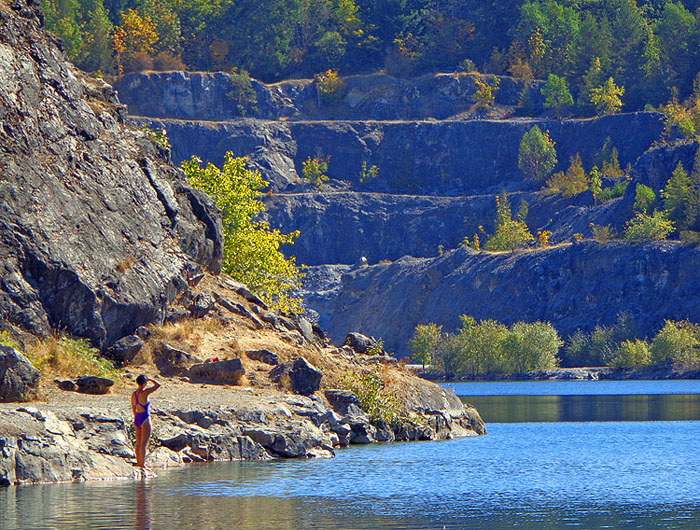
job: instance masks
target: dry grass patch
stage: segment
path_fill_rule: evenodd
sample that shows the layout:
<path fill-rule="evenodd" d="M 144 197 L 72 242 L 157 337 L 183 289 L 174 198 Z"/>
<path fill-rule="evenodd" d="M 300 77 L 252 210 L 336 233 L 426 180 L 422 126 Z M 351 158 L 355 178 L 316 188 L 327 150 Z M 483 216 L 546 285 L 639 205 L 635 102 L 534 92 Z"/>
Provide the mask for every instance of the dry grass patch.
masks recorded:
<path fill-rule="evenodd" d="M 40 341 L 37 345 L 28 348 L 25 353 L 27 357 L 43 376 L 64 376 L 73 378 L 83 375 L 94 375 L 109 378 L 116 381 L 120 381 L 120 373 L 109 360 L 101 357 L 98 349 L 93 347 L 87 339 L 77 339 L 56 335 Z"/>

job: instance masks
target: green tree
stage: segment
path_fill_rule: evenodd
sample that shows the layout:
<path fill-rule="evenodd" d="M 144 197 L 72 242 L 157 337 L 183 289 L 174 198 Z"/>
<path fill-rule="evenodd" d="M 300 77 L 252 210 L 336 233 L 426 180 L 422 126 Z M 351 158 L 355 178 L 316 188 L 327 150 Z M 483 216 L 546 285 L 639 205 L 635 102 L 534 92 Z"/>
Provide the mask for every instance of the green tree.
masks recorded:
<path fill-rule="evenodd" d="M 590 189 L 593 195 L 595 201 L 597 202 L 602 191 L 602 181 L 601 174 L 597 166 L 595 166 L 591 169 L 590 176 Z"/>
<path fill-rule="evenodd" d="M 654 362 L 664 362 L 668 361 L 685 368 L 694 368 L 700 366 L 700 326 L 687 320 L 681 321 L 666 320 L 664 326 L 654 338 L 651 347 L 651 354 Z"/>
<path fill-rule="evenodd" d="M 635 201 L 633 207 L 633 211 L 637 213 L 650 214 L 655 208 L 657 201 L 656 195 L 652 188 L 642 184 L 637 184 L 635 194 Z"/>
<path fill-rule="evenodd" d="M 524 221 L 513 220 L 509 201 L 505 190 L 500 197 L 496 197 L 497 205 L 497 211 L 495 225 L 496 230 L 494 234 L 489 237 L 484 245 L 484 249 L 493 251 L 508 250 L 515 251 L 515 249 L 525 246 L 529 243 L 534 242 L 534 238 Z"/>
<path fill-rule="evenodd" d="M 621 97 L 624 95 L 625 87 L 618 87 L 615 83 L 613 77 L 609 77 L 607 81 L 602 85 L 591 90 L 590 102 L 595 105 L 596 111 L 599 115 L 607 115 L 616 113 L 621 109 L 622 105 Z"/>
<path fill-rule="evenodd" d="M 557 162 L 557 156 L 555 148 L 555 142 L 550 139 L 548 130 L 544 134 L 536 124 L 527 132 L 522 137 L 519 147 L 518 165 L 525 175 L 525 176 L 538 182 L 544 182 L 556 166 Z"/>
<path fill-rule="evenodd" d="M 265 208 L 260 198 L 262 194 L 260 190 L 268 185 L 259 172 L 248 169 L 246 158 L 236 158 L 228 151 L 221 169 L 210 163 L 203 167 L 200 159 L 193 157 L 188 161 L 183 162 L 182 166 L 192 186 L 208 193 L 221 211 L 224 230 L 224 261 L 223 270 L 234 278 L 245 283 L 270 305 L 284 311 L 297 312 L 301 310 L 301 299 L 295 295 L 303 275 L 296 267 L 294 257 L 287 259 L 279 249 L 282 244 L 292 244 L 299 233 L 282 234 L 276 229 L 272 230 L 267 222 L 258 218 Z"/>
<path fill-rule="evenodd" d="M 667 182 L 665 187 L 661 192 L 663 199 L 664 211 L 669 219 L 674 222 L 676 227 L 680 230 L 684 230 L 690 227 L 694 222 L 696 213 L 695 210 L 695 205 L 697 194 L 697 190 L 680 161 Z"/>
<path fill-rule="evenodd" d="M 425 365 L 430 363 L 433 355 L 437 351 L 442 340 L 442 326 L 432 323 L 425 325 L 418 325 L 415 330 L 413 337 L 410 342 L 411 351 L 413 360 L 422 364 L 425 371 Z"/>
<path fill-rule="evenodd" d="M 510 327 L 508 335 L 504 340 L 503 347 L 507 361 L 508 372 L 521 372 L 554 368 L 558 365 L 557 355 L 560 348 L 563 344 L 556 330 L 549 322 L 537 322 L 530 323 L 520 322 L 514 324 Z"/>
<path fill-rule="evenodd" d="M 503 345 L 508 333 L 508 328 L 504 325 L 495 320 L 489 319 L 477 323 L 475 319 L 463 314 L 460 318 L 462 325 L 454 341 L 459 352 L 461 373 L 473 375 L 480 374 L 505 372 L 504 354 Z"/>
<path fill-rule="evenodd" d="M 624 236 L 628 240 L 634 242 L 643 242 L 655 240 L 664 240 L 674 229 L 674 225 L 672 221 L 668 219 L 665 213 L 657 210 L 651 215 L 639 213 L 627 223 Z"/>
<path fill-rule="evenodd" d="M 613 358 L 609 361 L 608 365 L 615 368 L 634 368 L 646 366 L 651 364 L 651 354 L 649 345 L 646 341 L 637 339 L 636 341 L 626 340 L 621 343 Z"/>
<path fill-rule="evenodd" d="M 572 159 L 569 167 L 566 172 L 559 172 L 554 174 L 547 182 L 547 186 L 550 191 L 560 193 L 567 198 L 585 191 L 589 189 L 589 179 L 582 165 L 580 154 L 577 153 Z"/>
<path fill-rule="evenodd" d="M 550 73 L 546 84 L 540 91 L 545 98 L 544 107 L 554 109 L 556 116 L 562 117 L 566 110 L 573 106 L 573 98 L 567 86 L 566 79 Z"/>

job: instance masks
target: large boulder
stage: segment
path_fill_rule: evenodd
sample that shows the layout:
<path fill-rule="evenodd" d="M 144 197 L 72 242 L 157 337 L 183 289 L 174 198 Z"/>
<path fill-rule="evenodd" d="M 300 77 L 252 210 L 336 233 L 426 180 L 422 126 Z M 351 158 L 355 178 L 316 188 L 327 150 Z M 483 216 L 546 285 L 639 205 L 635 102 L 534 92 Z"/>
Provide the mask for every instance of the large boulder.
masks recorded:
<path fill-rule="evenodd" d="M 144 342 L 138 335 L 129 335 L 120 339 L 111 346 L 107 352 L 108 356 L 119 364 L 125 364 L 131 362 L 144 346 Z"/>
<path fill-rule="evenodd" d="M 186 373 L 191 365 L 202 362 L 200 359 L 189 353 L 173 347 L 166 343 L 162 342 L 156 348 L 153 353 L 154 361 L 159 371 L 164 375 L 173 375 Z"/>
<path fill-rule="evenodd" d="M 262 349 L 258 350 L 252 350 L 246 351 L 246 355 L 252 360 L 258 361 L 270 365 L 275 366 L 279 364 L 279 359 L 277 354 L 266 349 Z"/>
<path fill-rule="evenodd" d="M 0 402 L 29 401 L 35 396 L 40 379 L 40 375 L 38 371 L 25 356 L 13 348 L 0 344 Z"/>
<path fill-rule="evenodd" d="M 234 385 L 239 383 L 241 378 L 245 374 L 245 370 L 240 359 L 236 358 L 230 360 L 201 363 L 193 365 L 187 373 L 192 381 L 209 383 L 224 384 L 230 384 Z"/>
<path fill-rule="evenodd" d="M 303 357 L 299 357 L 291 361 L 286 362 L 274 368 L 270 372 L 270 379 L 274 382 L 282 383 L 288 378 L 292 391 L 302 395 L 310 395 L 320 388 L 322 373 Z"/>
<path fill-rule="evenodd" d="M 90 394 L 106 394 L 114 384 L 114 381 L 108 378 L 89 375 L 85 375 L 77 378 L 76 383 L 78 392 Z"/>
<path fill-rule="evenodd" d="M 69 62 L 56 39 L 43 31 L 40 2 L 0 0 L 0 146 L 0 313 L 0 317 L 39 334 L 47 334 L 56 326 L 105 348 L 143 324 L 161 321 L 167 306 L 185 286 L 188 272 L 204 269 L 220 270 L 223 245 L 220 214 L 209 197 L 190 187 L 183 172 L 170 164 L 169 151 L 150 139 L 147 133 L 125 126 L 125 111 L 111 86 L 100 80 L 86 76 Z"/>
<path fill-rule="evenodd" d="M 357 332 L 349 332 L 347 335 L 343 344 L 349 346 L 357 353 L 366 354 L 371 348 L 377 344 L 377 340 L 372 337 L 369 337 Z"/>

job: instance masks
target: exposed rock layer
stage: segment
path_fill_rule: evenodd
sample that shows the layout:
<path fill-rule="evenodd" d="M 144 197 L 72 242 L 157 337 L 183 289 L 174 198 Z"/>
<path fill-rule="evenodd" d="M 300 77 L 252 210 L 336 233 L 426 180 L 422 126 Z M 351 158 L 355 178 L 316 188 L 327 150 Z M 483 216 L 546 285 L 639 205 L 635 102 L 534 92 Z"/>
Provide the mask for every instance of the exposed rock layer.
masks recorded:
<path fill-rule="evenodd" d="M 440 119 L 461 115 L 475 104 L 476 78 L 492 83 L 494 76 L 462 73 L 426 75 L 416 79 L 402 79 L 384 75 L 359 75 L 343 79 L 345 84 L 340 100 L 332 104 L 323 103 L 313 82 L 309 79 L 283 81 L 272 85 L 267 85 L 253 79 L 251 83 L 257 103 L 242 101 L 233 85 L 231 75 L 223 72 L 150 72 L 128 74 L 117 81 L 115 85 L 121 100 L 129 105 L 129 114 L 174 119 L 224 121 L 243 116 L 268 119 L 311 117 L 315 119 L 335 119 L 340 116 L 355 120 Z M 522 81 L 502 76 L 499 90 L 495 92 L 495 104 L 510 107 L 518 104 L 524 91 L 529 91 L 532 112 L 541 111 L 544 98 L 538 93 L 543 81 Z"/>
<path fill-rule="evenodd" d="M 663 128 L 660 114 L 643 112 L 588 120 L 547 120 L 537 119 L 442 121 L 274 121 L 254 119 L 240 119 L 224 122 L 166 120 L 148 119 L 153 127 L 166 129 L 173 147 L 173 159 L 178 162 L 193 155 L 220 165 L 227 150 L 238 156 L 247 156 L 253 168 L 260 169 L 274 191 L 305 191 L 310 187 L 301 177 L 303 162 L 309 157 L 330 156 L 327 175 L 331 178 L 351 183 L 356 190 L 431 195 L 469 195 L 523 188 L 522 174 L 518 167 L 518 148 L 523 134 L 535 125 L 549 131 L 556 144 L 561 169 L 565 169 L 574 155 L 579 152 L 586 166 L 591 168 L 594 155 L 600 151 L 608 139 L 618 149 L 621 166 L 634 162 L 659 136 Z M 360 182 L 363 161 L 369 167 L 376 165 L 380 172 L 376 178 Z"/>
<path fill-rule="evenodd" d="M 110 86 L 100 80 L 88 78 L 67 62 L 59 43 L 43 31 L 41 13 L 34 2 L 0 0 L 0 205 L 0 317 L 38 333 L 48 333 L 52 326 L 89 339 L 103 348 L 144 324 L 162 319 L 165 308 L 183 286 L 184 272 L 203 266 L 217 271 L 221 264 L 222 250 L 220 219 L 209 197 L 189 187 L 183 174 L 169 163 L 168 154 L 144 134 L 123 126 L 124 111 Z"/>
<path fill-rule="evenodd" d="M 459 325 L 458 315 L 467 314 L 479 319 L 493 318 L 508 324 L 518 321 L 550 320 L 563 335 L 580 328 L 590 330 L 597 324 L 612 324 L 620 311 L 629 311 L 641 332 L 653 335 L 663 324 L 663 319 L 697 318 L 697 309 L 700 305 L 700 250 L 672 242 L 639 244 L 585 242 L 538 250 L 510 253 L 477 253 L 469 249 L 460 249 L 434 259 L 404 258 L 393 263 L 370 266 L 322 266 L 309 269 L 307 301 L 319 314 L 320 321 L 334 341 L 340 341 L 348 331 L 360 329 L 369 334 L 382 337 L 388 350 L 407 354 L 407 344 L 416 325 L 431 322 L 443 324 L 446 331 L 454 331 Z"/>

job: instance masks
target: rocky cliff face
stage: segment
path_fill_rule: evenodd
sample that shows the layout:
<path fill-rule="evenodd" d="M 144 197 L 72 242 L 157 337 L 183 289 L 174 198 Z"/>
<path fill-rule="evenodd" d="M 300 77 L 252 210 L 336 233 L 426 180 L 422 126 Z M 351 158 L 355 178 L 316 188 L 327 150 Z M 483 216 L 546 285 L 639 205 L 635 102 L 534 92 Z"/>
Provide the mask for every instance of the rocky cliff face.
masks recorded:
<path fill-rule="evenodd" d="M 68 63 L 58 43 L 42 30 L 42 16 L 35 2 L 0 0 L 0 215 L 0 317 L 42 335 L 56 327 L 89 339 L 103 348 L 143 324 L 161 320 L 165 309 L 183 285 L 186 271 L 204 267 L 217 271 L 223 258 L 220 219 L 209 198 L 188 186 L 183 174 L 170 164 L 167 153 L 141 133 L 124 126 L 125 111 L 111 87 L 100 80 L 88 78 Z"/>
<path fill-rule="evenodd" d="M 584 242 L 535 251 L 493 254 L 479 254 L 469 249 L 459 249 L 437 258 L 428 259 L 404 258 L 392 263 L 369 266 L 321 266 L 309 270 L 307 301 L 319 314 L 321 324 L 329 330 L 331 338 L 338 339 L 348 331 L 358 329 L 384 339 L 388 349 L 407 354 L 407 344 L 416 325 L 432 322 L 443 324 L 446 331 L 454 331 L 459 325 L 458 315 L 467 314 L 479 319 L 496 319 L 508 324 L 518 321 L 551 321 L 563 335 L 580 328 L 591 331 L 595 324 L 612 324 L 620 311 L 629 311 L 641 331 L 651 334 L 663 325 L 663 319 L 696 318 L 700 300 L 700 250 L 671 242 L 636 245 L 619 242 L 602 245 L 596 242 Z"/>
<path fill-rule="evenodd" d="M 366 120 L 398 120 L 443 119 L 468 114 L 475 102 L 474 95 L 477 89 L 475 79 L 482 79 L 493 84 L 493 75 L 461 73 L 426 75 L 416 79 L 402 79 L 384 75 L 361 75 L 345 78 L 339 101 L 332 104 L 323 103 L 312 80 L 287 80 L 269 86 L 251 79 L 251 87 L 255 93 L 256 103 L 238 101 L 231 73 L 179 72 L 127 74 L 115 83 L 121 100 L 128 104 L 130 114 L 134 115 L 187 120 L 225 121 L 244 116 L 274 120 L 296 118 Z M 531 112 L 542 111 L 541 81 L 522 81 L 502 76 L 499 88 L 495 93 L 496 104 L 510 109 L 518 104 L 524 93 L 528 93 L 531 100 Z"/>
<path fill-rule="evenodd" d="M 286 251 L 311 268 L 306 283 L 306 301 L 337 341 L 356 329 L 385 338 L 387 345 L 402 353 L 416 324 L 432 321 L 454 328 L 459 314 L 510 321 L 548 319 L 563 333 L 612 321 L 621 309 L 633 312 L 643 333 L 653 333 L 665 318 L 693 318 L 696 299 L 673 305 L 673 296 L 686 300 L 682 284 L 665 278 L 685 278 L 687 284 L 697 284 L 697 270 L 683 263 L 696 263 L 696 252 L 681 247 L 570 245 L 576 233 L 592 239 L 592 224 L 621 231 L 631 217 L 637 183 L 661 189 L 679 161 L 691 172 L 698 144 L 655 147 L 663 132 L 662 115 L 646 112 L 580 120 L 512 117 L 513 106 L 525 88 L 507 79 L 492 114 L 474 111 L 474 79 L 470 76 L 440 75 L 409 81 L 393 81 L 383 76 L 351 78 L 344 98 L 332 108 L 320 106 L 313 96 L 313 83 L 292 82 L 273 86 L 255 85 L 261 104 L 257 117 L 238 118 L 219 94 L 229 78 L 190 74 L 152 74 L 124 78 L 119 87 L 133 111 L 148 116 L 137 119 L 167 128 L 178 160 L 195 154 L 219 164 L 226 150 L 245 157 L 271 182 L 267 218 L 272 226 L 284 231 L 301 230 L 301 237 Z M 541 185 L 526 181 L 518 167 L 518 147 L 523 134 L 534 125 L 548 131 L 555 143 L 561 171 L 578 152 L 587 171 L 604 145 L 617 147 L 621 167 L 631 165 L 630 184 L 622 197 L 596 204 L 590 191 L 568 198 L 539 191 Z M 403 256 L 430 258 L 459 245 L 465 236 L 492 232 L 497 193 L 508 190 L 514 213 L 524 198 L 530 206 L 526 221 L 532 232 L 551 230 L 550 242 L 561 247 L 515 255 L 471 254 L 463 249 L 435 259 L 399 259 Z M 330 182 L 320 191 L 301 178 L 303 161 L 314 156 L 328 156 Z M 361 179 L 363 163 L 380 168 L 375 179 Z M 357 268 L 324 264 L 358 264 L 363 256 L 376 267 Z M 176 110 L 176 95 L 184 95 L 186 112 Z M 150 96 L 146 105 L 140 103 L 139 89 Z M 538 86 L 532 86 L 529 95 L 539 94 Z M 535 103 L 535 112 L 541 111 L 541 101 Z"/>
<path fill-rule="evenodd" d="M 194 154 L 220 165 L 227 150 L 238 156 L 247 156 L 252 167 L 261 170 L 275 192 L 309 191 L 310 185 L 303 180 L 302 164 L 309 157 L 330 156 L 327 175 L 332 179 L 331 187 L 351 187 L 358 191 L 447 196 L 483 194 L 534 187 L 533 183 L 523 183 L 522 173 L 518 168 L 518 147 L 524 133 L 535 125 L 549 131 L 555 142 L 561 169 L 566 169 L 572 156 L 579 153 L 587 167 L 591 167 L 593 157 L 608 141 L 618 149 L 621 166 L 632 163 L 657 140 L 664 126 L 657 112 L 610 116 L 593 120 L 568 120 L 564 121 L 524 119 L 510 120 L 422 121 L 276 121 L 245 119 L 220 122 L 166 120 L 146 120 L 154 127 L 167 129 L 173 148 L 173 159 L 178 162 Z M 363 161 L 368 167 L 375 165 L 380 169 L 376 179 L 360 182 Z"/>

